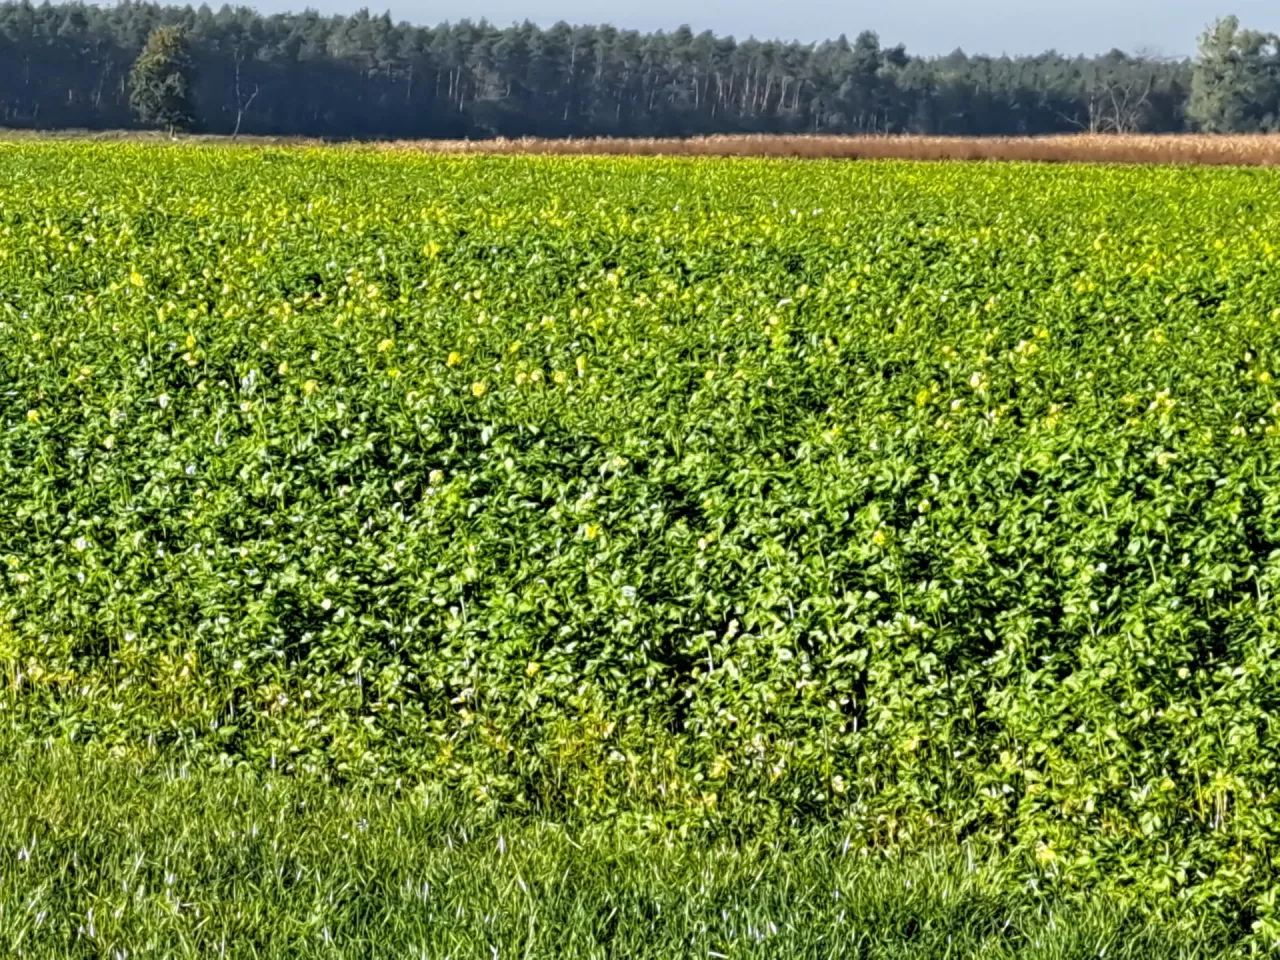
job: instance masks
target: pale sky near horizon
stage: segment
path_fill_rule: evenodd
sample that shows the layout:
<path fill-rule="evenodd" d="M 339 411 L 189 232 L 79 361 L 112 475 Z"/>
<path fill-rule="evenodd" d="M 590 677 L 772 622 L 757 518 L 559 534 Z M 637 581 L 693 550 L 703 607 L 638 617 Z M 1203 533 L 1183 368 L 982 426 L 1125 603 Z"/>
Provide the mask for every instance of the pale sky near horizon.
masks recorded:
<path fill-rule="evenodd" d="M 959 46 L 971 53 L 1008 54 L 1037 53 L 1051 48 L 1066 53 L 1100 53 L 1115 47 L 1127 50 L 1145 49 L 1168 55 L 1192 55 L 1198 35 L 1214 18 L 1234 12 L 1247 27 L 1280 33 L 1280 0 L 1054 0 L 1048 3 L 1031 0 L 896 0 L 878 3 L 850 3 L 837 0 L 691 0 L 610 0 L 406 0 L 310 0 L 310 5 L 326 14 L 349 13 L 366 3 L 375 13 L 389 8 L 393 18 L 423 24 L 483 18 L 502 26 L 527 19 L 545 26 L 562 19 L 571 23 L 611 23 L 618 27 L 644 30 L 673 29 L 687 22 L 696 31 L 707 29 L 721 35 L 815 41 L 845 33 L 851 38 L 863 29 L 877 30 L 885 46 L 904 42 L 910 52 L 924 55 L 948 53 Z M 299 10 L 309 4 L 280 0 L 260 0 L 254 5 L 264 12 Z"/>

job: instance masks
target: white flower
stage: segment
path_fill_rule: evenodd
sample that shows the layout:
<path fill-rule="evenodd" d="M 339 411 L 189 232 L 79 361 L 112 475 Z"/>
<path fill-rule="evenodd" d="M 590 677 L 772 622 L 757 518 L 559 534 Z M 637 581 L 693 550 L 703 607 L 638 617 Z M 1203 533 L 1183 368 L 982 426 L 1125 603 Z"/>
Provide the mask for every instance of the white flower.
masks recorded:
<path fill-rule="evenodd" d="M 89 545 L 87 539 L 83 537 L 79 537 L 72 543 L 75 549 L 82 552 L 88 549 Z"/>
<path fill-rule="evenodd" d="M 166 409 L 170 402 L 170 397 L 166 394 L 162 394 L 158 397 L 157 402 L 161 409 Z"/>

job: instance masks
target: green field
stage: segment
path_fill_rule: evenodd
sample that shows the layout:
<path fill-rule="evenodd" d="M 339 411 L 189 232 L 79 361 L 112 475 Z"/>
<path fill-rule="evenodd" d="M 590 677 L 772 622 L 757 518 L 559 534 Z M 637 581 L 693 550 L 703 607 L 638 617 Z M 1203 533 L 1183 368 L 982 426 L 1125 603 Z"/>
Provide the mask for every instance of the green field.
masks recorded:
<path fill-rule="evenodd" d="M 0 143 L 0 804 L 0 954 L 167 955 L 305 955 L 775 955 L 952 956 L 1190 956 L 1280 944 L 1280 656 L 1280 178 L 1261 170 L 648 159 L 446 158 L 350 150 Z M 475 915 L 452 936 L 434 906 L 404 907 L 416 881 L 461 872 L 445 902 Z M 530 849 L 525 903 L 493 838 L 509 835 Z M 197 915 L 153 902 L 170 873 L 180 877 Z M 273 825 L 271 853 L 243 839 L 245 811 Z M 488 839 L 455 855 L 448 838 L 469 828 Z M 582 876 L 572 895 L 553 894 L 560 875 Z"/>

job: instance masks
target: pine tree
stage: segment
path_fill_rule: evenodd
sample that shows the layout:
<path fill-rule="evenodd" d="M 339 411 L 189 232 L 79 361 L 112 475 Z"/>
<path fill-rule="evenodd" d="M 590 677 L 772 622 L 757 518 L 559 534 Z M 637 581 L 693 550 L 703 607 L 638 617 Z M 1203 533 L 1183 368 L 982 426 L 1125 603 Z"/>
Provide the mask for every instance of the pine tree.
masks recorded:
<path fill-rule="evenodd" d="M 1241 28 L 1237 17 L 1228 17 L 1216 22 L 1200 39 L 1198 56 L 1194 68 L 1187 114 L 1203 130 L 1214 133 L 1247 132 L 1275 129 L 1280 121 L 1280 37 Z"/>
<path fill-rule="evenodd" d="M 133 65 L 130 75 L 130 105 L 138 121 L 144 125 L 165 127 L 171 134 L 175 129 L 186 129 L 192 124 L 194 113 L 190 98 L 192 70 L 184 34 L 178 27 L 160 26 L 152 30 L 141 53 Z"/>

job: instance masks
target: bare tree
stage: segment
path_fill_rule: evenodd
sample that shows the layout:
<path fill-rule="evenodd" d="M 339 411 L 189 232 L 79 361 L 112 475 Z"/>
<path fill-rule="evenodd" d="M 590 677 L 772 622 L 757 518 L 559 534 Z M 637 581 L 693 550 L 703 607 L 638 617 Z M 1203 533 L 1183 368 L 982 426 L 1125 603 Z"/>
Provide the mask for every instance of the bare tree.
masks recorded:
<path fill-rule="evenodd" d="M 1103 109 L 1102 119 L 1103 129 L 1118 134 L 1132 133 L 1140 129 L 1150 103 L 1150 97 L 1154 84 L 1154 77 L 1148 76 L 1144 81 L 1140 78 L 1133 78 L 1124 82 L 1114 82 L 1107 88 L 1107 101 Z"/>
<path fill-rule="evenodd" d="M 1146 69 L 1138 73 L 1133 68 L 1139 64 L 1158 59 L 1154 55 L 1137 57 L 1137 63 L 1130 61 L 1127 68 L 1119 75 L 1114 71 L 1109 71 L 1104 75 L 1093 71 L 1082 92 L 1085 119 L 1058 112 L 1060 118 L 1089 134 L 1108 133 L 1123 134 L 1136 132 L 1141 129 L 1149 109 L 1156 76 L 1154 70 Z"/>
<path fill-rule="evenodd" d="M 252 92 L 246 99 L 242 93 L 241 76 L 241 68 L 244 58 L 242 47 L 237 46 L 234 58 L 234 91 L 236 107 L 236 115 L 234 128 L 232 134 L 232 139 L 236 139 L 239 134 L 244 116 L 248 111 L 259 92 L 259 86 L 255 84 Z"/>
<path fill-rule="evenodd" d="M 1091 84 L 1085 92 L 1087 97 L 1085 104 L 1085 117 L 1087 122 L 1081 121 L 1078 116 L 1066 114 L 1060 111 L 1056 111 L 1058 117 L 1082 131 L 1091 134 L 1100 132 L 1102 125 L 1102 91 L 1096 84 Z"/>

